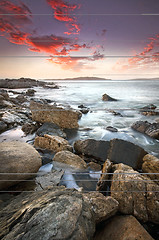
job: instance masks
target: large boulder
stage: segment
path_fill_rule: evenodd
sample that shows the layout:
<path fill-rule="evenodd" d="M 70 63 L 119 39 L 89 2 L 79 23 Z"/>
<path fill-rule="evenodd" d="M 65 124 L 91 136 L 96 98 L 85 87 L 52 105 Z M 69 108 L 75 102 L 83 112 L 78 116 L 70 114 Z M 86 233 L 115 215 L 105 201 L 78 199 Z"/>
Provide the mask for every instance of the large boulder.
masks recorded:
<path fill-rule="evenodd" d="M 32 146 L 28 144 L 23 142 L 14 141 L 12 142 L 4 142 L 0 143 L 0 174 L 0 189 L 5 189 L 19 182 L 19 181 L 28 179 L 34 176 L 42 165 L 41 158 L 39 154 Z"/>
<path fill-rule="evenodd" d="M 94 240 L 108 240 L 106 239 L 113 240 L 153 240 L 153 239 L 149 234 L 143 227 L 136 219 L 136 218 L 130 215 L 127 216 L 115 216 L 105 223 L 101 229 L 95 234 Z"/>
<path fill-rule="evenodd" d="M 76 168 L 81 169 L 86 169 L 87 167 L 87 165 L 84 160 L 77 155 L 76 155 L 73 153 L 69 151 L 61 151 L 57 153 L 56 153 L 53 159 L 53 161 L 64 163 Z"/>
<path fill-rule="evenodd" d="M 148 153 L 145 150 L 138 146 L 130 142 L 124 140 L 118 139 L 114 139 L 110 141 L 110 148 L 108 156 L 108 159 L 114 163 L 122 163 L 130 166 L 134 168 L 135 169 L 140 169 L 142 165 L 143 161 L 143 157 Z"/>
<path fill-rule="evenodd" d="M 149 221 L 155 223 L 159 224 L 159 186 L 152 181 L 148 178 L 145 177 L 138 172 L 131 169 L 126 170 L 126 168 L 121 169 L 123 170 L 117 170 L 114 172 L 111 184 L 111 196 L 116 199 L 119 203 L 119 211 L 124 214 L 127 214 L 134 215 L 136 218 L 145 222 Z"/>
<path fill-rule="evenodd" d="M 105 197 L 103 194 L 95 192 L 91 192 L 83 194 L 84 200 L 89 202 L 93 207 L 93 210 L 95 214 L 95 219 L 96 223 L 99 223 L 106 220 L 114 215 L 115 215 L 118 210 L 119 203 L 113 198 L 109 196 Z"/>
<path fill-rule="evenodd" d="M 106 141 L 90 139 L 85 139 L 87 140 L 79 140 L 74 143 L 74 148 L 76 152 L 76 153 L 81 154 L 86 156 L 91 157 L 102 162 L 105 162 L 106 158 L 107 160 L 108 151 L 110 147 L 110 142 Z"/>
<path fill-rule="evenodd" d="M 134 123 L 131 127 L 133 129 L 137 131 L 147 135 L 152 138 L 159 139 L 159 123 L 151 123 L 147 121 L 138 121 Z"/>
<path fill-rule="evenodd" d="M 38 135 L 35 139 L 34 144 L 35 147 L 45 149 L 50 150 L 54 152 L 58 152 L 63 150 L 67 150 L 72 151 L 72 147 L 69 145 L 68 141 L 62 138 L 57 136 L 53 136 L 45 134 L 44 133 L 44 137 L 39 137 Z"/>
<path fill-rule="evenodd" d="M 105 101 L 117 101 L 117 99 L 115 99 L 106 94 L 105 93 L 102 97 L 102 100 Z"/>
<path fill-rule="evenodd" d="M 73 128 L 77 128 L 79 127 L 78 122 L 79 118 L 82 116 L 81 112 L 77 111 L 74 110 L 68 107 L 68 108 L 59 107 L 55 105 L 52 105 L 40 103 L 33 101 L 30 102 L 30 107 L 32 114 L 32 119 L 35 121 L 43 123 L 46 122 L 51 122 L 57 124 L 59 127 L 64 128 L 72 129 Z"/>
<path fill-rule="evenodd" d="M 37 131 L 36 134 L 39 136 L 44 136 L 44 134 L 46 134 L 54 136 L 58 136 L 64 138 L 66 138 L 66 134 L 60 127 L 53 123 L 49 123 L 48 122 L 44 123 Z"/>
<path fill-rule="evenodd" d="M 98 211 L 94 210 L 94 206 L 99 206 L 98 202 L 99 194 L 97 200 L 94 196 L 93 200 L 93 204 L 89 199 L 89 195 L 85 198 L 83 194 L 73 190 L 69 190 L 62 187 L 54 187 L 47 190 L 26 194 L 21 194 L 13 199 L 7 206 L 1 209 L 0 214 L 0 237 L 4 240 L 16 239 L 29 240 L 39 239 L 40 240 L 47 240 L 52 239 L 57 240 L 61 239 L 66 240 L 87 240 L 92 239 L 95 232 L 96 214 L 99 216 Z M 101 196 L 102 201 L 100 203 L 101 209 L 110 202 L 105 197 L 105 199 Z"/>
<path fill-rule="evenodd" d="M 144 173 L 148 173 L 148 177 L 152 179 L 152 180 L 156 180 L 156 184 L 157 182 L 159 185 L 159 159 L 154 156 L 150 154 L 146 154 L 148 155 L 145 155 L 143 159 L 142 170 Z"/>

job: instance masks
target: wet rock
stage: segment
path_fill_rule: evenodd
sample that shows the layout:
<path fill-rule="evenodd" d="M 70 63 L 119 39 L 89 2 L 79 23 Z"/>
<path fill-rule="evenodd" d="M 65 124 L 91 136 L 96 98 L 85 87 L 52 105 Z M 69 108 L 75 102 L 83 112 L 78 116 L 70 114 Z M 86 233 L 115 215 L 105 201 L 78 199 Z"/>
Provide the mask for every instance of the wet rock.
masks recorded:
<path fill-rule="evenodd" d="M 136 219 L 136 218 L 130 215 L 131 216 L 115 216 L 105 223 L 100 230 L 96 232 L 94 239 L 95 240 L 107 240 L 105 239 L 114 240 L 153 240 L 153 239 L 149 234 L 143 227 Z"/>
<path fill-rule="evenodd" d="M 84 200 L 89 202 L 92 206 L 92 208 L 95 214 L 95 219 L 96 223 L 99 223 L 113 216 L 117 212 L 119 203 L 114 199 L 111 197 L 110 196 L 106 197 L 99 193 L 95 192 L 89 192 L 91 193 L 87 193 L 83 194 Z"/>
<path fill-rule="evenodd" d="M 66 138 L 66 133 L 57 125 L 53 123 L 46 123 L 48 122 L 44 123 L 37 131 L 36 134 L 39 136 L 44 136 L 46 134 L 53 136 L 58 136 L 64 138 Z"/>
<path fill-rule="evenodd" d="M 94 162 L 89 162 L 87 166 L 92 170 L 95 171 L 100 171 L 101 169 L 101 165 Z"/>
<path fill-rule="evenodd" d="M 18 123 L 16 124 L 21 125 L 25 122 L 28 121 L 28 116 L 27 118 L 25 114 L 18 113 L 14 111 L 9 111 L 11 112 L 5 112 L 2 117 L 2 120 L 7 124 L 13 124 Z"/>
<path fill-rule="evenodd" d="M 109 126 L 105 129 L 112 132 L 118 132 L 118 129 L 115 128 L 111 126 Z"/>
<path fill-rule="evenodd" d="M 107 189 L 107 185 L 108 187 L 110 183 L 111 182 L 107 180 L 110 180 L 111 176 L 107 173 L 111 173 L 112 171 L 112 169 L 113 163 L 108 160 L 110 159 L 107 159 L 104 164 L 103 167 L 101 176 L 97 184 L 96 190 L 99 191 L 106 191 Z"/>
<path fill-rule="evenodd" d="M 54 187 L 49 190 L 39 191 L 31 194 L 21 194 L 15 198 L 11 203 L 1 210 L 0 215 L 0 238 L 3 238 L 3 240 L 18 239 L 28 239 L 32 240 L 37 239 L 41 240 L 45 239 L 46 240 L 53 239 L 57 240 L 61 239 L 68 240 L 66 239 L 75 240 L 83 240 L 92 239 L 93 235 L 95 231 L 95 221 L 94 214 L 92 210 L 92 206 L 88 202 L 84 200 L 82 194 L 73 190 L 68 190 L 63 187 Z"/>
<path fill-rule="evenodd" d="M 32 114 L 32 119 L 35 121 L 43 123 L 46 122 L 51 122 L 57 124 L 59 127 L 64 128 L 72 129 L 73 128 L 78 128 L 78 121 L 82 114 L 78 111 L 76 111 L 70 108 L 64 108 L 55 106 L 57 105 L 42 104 L 37 102 L 31 101 L 30 103 L 30 107 Z"/>
<path fill-rule="evenodd" d="M 159 186 L 152 181 L 132 169 L 127 170 L 129 171 L 117 170 L 115 171 L 113 175 L 111 186 L 111 196 L 116 199 L 119 203 L 119 211 L 124 214 L 129 214 L 133 215 L 138 219 L 144 222 L 150 221 L 151 222 L 159 224 L 159 207 L 158 203 L 159 199 Z"/>
<path fill-rule="evenodd" d="M 117 99 L 115 99 L 106 94 L 105 93 L 102 97 L 102 100 L 105 101 L 117 101 Z"/>
<path fill-rule="evenodd" d="M 123 117 L 123 116 L 120 112 L 113 110 L 109 110 L 109 112 L 116 116 L 118 116 Z"/>
<path fill-rule="evenodd" d="M 110 143 L 107 141 L 97 140 L 91 139 L 87 139 L 85 140 L 79 140 L 74 143 L 74 148 L 77 154 L 79 154 L 86 155 L 86 156 L 94 158 L 102 162 L 105 162 L 106 158 L 107 160 L 108 151 L 110 147 Z"/>
<path fill-rule="evenodd" d="M 145 134 L 152 138 L 159 139 L 159 123 L 150 123 L 147 121 L 138 121 L 134 123 L 131 127 L 133 129 L 137 131 Z"/>
<path fill-rule="evenodd" d="M 29 89 L 26 91 L 26 95 L 29 96 L 34 96 L 34 95 L 36 91 L 33 89 Z"/>
<path fill-rule="evenodd" d="M 7 90 L 1 89 L 0 90 L 0 97 L 1 99 L 1 95 L 6 101 L 7 99 L 8 101 L 9 97 Z"/>
<path fill-rule="evenodd" d="M 142 108 L 140 108 L 140 113 L 143 115 L 148 116 L 152 116 L 159 115 L 159 112 L 157 111 L 153 111 L 157 108 L 154 104 L 150 104 L 146 106 L 145 106 Z"/>
<path fill-rule="evenodd" d="M 73 153 L 69 151 L 61 151 L 57 153 L 56 153 L 53 159 L 53 161 L 64 163 L 76 168 L 81 169 L 86 169 L 87 167 L 87 165 L 84 160 L 77 155 L 76 155 Z"/>
<path fill-rule="evenodd" d="M 53 136 L 45 134 L 44 137 L 40 137 L 38 136 L 36 137 L 34 142 L 34 146 L 37 147 L 44 149 L 46 149 L 50 150 L 54 152 L 58 152 L 63 150 L 67 150 L 72 151 L 72 147 L 69 145 L 68 141 L 62 138 L 57 136 Z"/>
<path fill-rule="evenodd" d="M 89 111 L 89 109 L 82 104 L 83 105 L 79 105 L 78 107 L 80 111 L 84 114 L 87 114 Z"/>
<path fill-rule="evenodd" d="M 139 109 L 142 111 L 143 109 L 143 111 L 154 110 L 158 107 L 153 104 L 149 104 Z"/>
<path fill-rule="evenodd" d="M 159 185 L 159 159 L 152 155 L 148 154 L 146 155 L 145 155 L 143 159 L 142 170 L 145 173 L 151 173 L 147 175 L 147 176 L 153 180 L 156 180 L 156 184 L 157 182 Z M 155 174 L 156 172 L 158 174 Z M 152 174 L 153 172 L 154 174 Z"/>
<path fill-rule="evenodd" d="M 140 169 L 142 165 L 143 159 L 143 158 L 147 153 L 145 150 L 138 146 L 130 142 L 124 140 L 118 139 L 114 139 L 110 141 L 110 148 L 108 156 L 108 159 L 114 163 L 123 163 L 132 167 L 135 169 Z"/>
<path fill-rule="evenodd" d="M 21 180 L 25 180 L 30 178 L 34 176 L 34 175 L 30 173 L 37 173 L 37 172 L 42 164 L 40 156 L 38 152 L 30 145 L 26 143 L 15 141 L 11 142 L 4 142 L 0 143 L 0 163 L 1 167 L 0 170 L 0 181 L 0 189 L 5 189 L 17 183 Z M 28 173 L 29 174 L 24 174 L 24 173 Z M 13 173 L 15 174 L 10 174 Z"/>
<path fill-rule="evenodd" d="M 2 121 L 0 121 L 0 133 L 4 132 L 7 128 L 7 124 L 6 124 Z"/>
<path fill-rule="evenodd" d="M 38 129 L 39 125 L 40 124 L 34 123 L 36 124 L 32 123 L 26 123 L 22 126 L 22 130 L 26 135 L 31 134 L 32 134 Z"/>

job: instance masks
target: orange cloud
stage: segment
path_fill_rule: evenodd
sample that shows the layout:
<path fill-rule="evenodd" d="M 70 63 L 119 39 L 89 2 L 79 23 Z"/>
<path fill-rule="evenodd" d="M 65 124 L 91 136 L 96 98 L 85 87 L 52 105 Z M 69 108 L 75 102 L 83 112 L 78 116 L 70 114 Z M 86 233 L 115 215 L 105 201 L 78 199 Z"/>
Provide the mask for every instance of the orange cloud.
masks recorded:
<path fill-rule="evenodd" d="M 80 30 L 80 26 L 81 25 L 77 24 L 77 20 L 76 17 L 72 17 L 70 14 L 71 12 L 80 7 L 80 5 L 66 3 L 65 1 L 61 0 L 47 0 L 48 4 L 54 9 L 54 18 L 60 21 L 65 22 L 66 22 L 66 25 L 69 31 L 64 33 L 68 35 L 75 34 L 79 34 Z"/>

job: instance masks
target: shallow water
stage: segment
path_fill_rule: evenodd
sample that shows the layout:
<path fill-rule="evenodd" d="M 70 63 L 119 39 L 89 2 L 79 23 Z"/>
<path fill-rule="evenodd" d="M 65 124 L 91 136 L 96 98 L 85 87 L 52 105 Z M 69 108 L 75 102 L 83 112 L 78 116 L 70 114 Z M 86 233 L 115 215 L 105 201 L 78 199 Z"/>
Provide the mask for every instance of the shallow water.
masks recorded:
<path fill-rule="evenodd" d="M 90 109 L 90 112 L 82 117 L 79 122 L 79 130 L 72 140 L 72 142 L 79 138 L 82 139 L 90 138 L 108 140 L 115 138 L 118 138 L 130 141 L 139 145 L 149 152 L 155 155 L 159 155 L 159 141 L 150 138 L 131 129 L 131 125 L 136 121 L 140 120 L 153 122 L 158 116 L 149 116 L 151 117 L 144 116 L 139 113 L 139 109 L 149 104 L 155 104 L 159 110 L 159 81 L 155 80 L 147 81 L 149 80 L 135 81 L 108 81 L 62 81 L 56 82 L 61 86 L 60 89 L 47 89 L 37 88 L 36 97 L 41 98 L 45 98 L 53 100 L 60 104 L 64 104 L 69 105 L 78 110 L 78 106 L 82 104 Z M 105 93 L 120 101 L 114 102 L 102 102 L 102 96 Z M 106 126 L 112 126 L 118 129 L 117 134 L 106 130 Z M 123 117 L 119 116 L 115 116 L 108 110 L 114 110 L 121 113 Z"/>

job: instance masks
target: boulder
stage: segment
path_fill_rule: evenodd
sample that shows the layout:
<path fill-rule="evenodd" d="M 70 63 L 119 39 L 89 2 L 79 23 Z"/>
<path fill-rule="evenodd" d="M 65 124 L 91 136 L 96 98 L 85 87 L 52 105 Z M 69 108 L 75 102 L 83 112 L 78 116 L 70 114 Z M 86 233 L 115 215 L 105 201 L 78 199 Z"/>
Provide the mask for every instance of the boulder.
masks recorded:
<path fill-rule="evenodd" d="M 87 165 L 84 160 L 77 155 L 76 155 L 73 153 L 69 151 L 61 151 L 57 153 L 56 153 L 53 159 L 53 161 L 64 163 L 76 168 L 81 169 L 86 169 L 87 167 Z"/>
<path fill-rule="evenodd" d="M 82 112 L 83 114 L 87 114 L 89 112 L 89 108 L 86 107 L 82 104 L 83 105 L 79 105 L 78 107 L 81 113 Z"/>
<path fill-rule="evenodd" d="M 145 150 L 138 146 L 130 142 L 124 140 L 118 139 L 114 139 L 110 141 L 110 148 L 108 156 L 108 159 L 114 163 L 123 163 L 132 167 L 135 169 L 140 169 L 142 165 L 143 161 L 143 157 L 148 153 Z"/>
<path fill-rule="evenodd" d="M 153 239 L 149 234 L 143 227 L 136 219 L 136 218 L 130 215 L 126 216 L 115 216 L 105 223 L 100 230 L 96 232 L 94 239 L 95 240 L 108 240 L 106 239 L 113 240 L 153 240 Z"/>
<path fill-rule="evenodd" d="M 157 181 L 155 182 L 159 184 L 159 159 L 154 156 L 150 154 L 146 154 L 148 155 L 145 155 L 143 159 L 142 170 L 144 173 L 148 173 L 148 175 L 147 176 L 153 180 L 155 180 Z M 156 173 L 158 174 L 155 174 Z"/>
<path fill-rule="evenodd" d="M 103 167 L 101 176 L 99 180 L 98 181 L 96 189 L 98 191 L 104 192 L 102 191 L 107 191 L 107 186 L 109 186 L 110 182 L 109 183 L 111 176 L 111 175 L 107 174 L 112 172 L 112 169 L 113 163 L 108 160 L 110 159 L 107 159 L 104 164 Z"/>
<path fill-rule="evenodd" d="M 0 215 L 0 238 L 3 238 L 4 240 L 17 239 L 27 239 L 32 240 L 36 239 L 43 240 L 47 240 L 52 239 L 57 240 L 61 239 L 66 240 L 68 239 L 73 240 L 84 240 L 91 239 L 95 231 L 95 225 L 94 214 L 89 203 L 84 200 L 82 194 L 72 190 L 68 190 L 63 187 L 54 187 L 52 189 L 30 194 L 22 194 L 16 197 L 11 203 L 1 210 Z"/>
<path fill-rule="evenodd" d="M 86 156 L 94 158 L 99 161 L 103 162 L 107 159 L 108 151 L 110 147 L 110 142 L 101 140 L 87 139 L 85 140 L 79 140 L 74 143 L 74 148 L 76 153 L 79 154 L 86 155 Z"/>
<path fill-rule="evenodd" d="M 33 89 L 29 89 L 26 91 L 26 95 L 29 96 L 34 96 L 34 95 L 36 91 Z"/>
<path fill-rule="evenodd" d="M 111 216 L 117 211 L 118 203 L 110 197 L 106 198 L 99 193 L 89 194 L 85 194 L 60 186 L 62 187 L 53 187 L 46 190 L 30 193 L 23 193 L 17 196 L 6 206 L 0 209 L 0 238 L 4 240 L 16 239 L 31 240 L 37 239 L 42 240 L 47 240 L 52 239 L 57 240 L 61 239 L 66 240 L 85 240 L 92 239 L 95 232 L 95 224 L 99 221 L 106 219 Z"/>
<path fill-rule="evenodd" d="M 35 147 L 45 149 L 50 150 L 54 152 L 58 152 L 63 150 L 67 150 L 72 151 L 72 146 L 69 145 L 68 141 L 62 138 L 57 136 L 53 136 L 45 134 L 44 133 L 44 137 L 39 137 L 38 135 L 35 139 L 34 144 Z"/>
<path fill-rule="evenodd" d="M 6 124 L 12 124 L 12 125 L 16 123 L 16 124 L 21 125 L 27 122 L 25 121 L 28 121 L 28 118 L 25 114 L 16 112 L 14 111 L 7 111 L 3 114 L 2 119 Z"/>
<path fill-rule="evenodd" d="M 119 211 L 124 214 L 128 214 L 133 215 L 138 219 L 144 222 L 150 221 L 151 222 L 158 224 L 159 222 L 159 203 L 158 205 L 159 197 L 159 186 L 149 179 L 140 174 L 132 169 L 126 170 L 124 172 L 124 167 L 123 170 L 117 170 L 114 172 L 111 184 L 111 196 L 116 199 L 119 203 Z"/>
<path fill-rule="evenodd" d="M 89 192 L 91 193 L 87 193 L 83 194 L 84 200 L 89 202 L 93 207 L 94 208 L 92 208 L 95 214 L 95 220 L 97 224 L 101 222 L 106 220 L 114 215 L 115 215 L 118 210 L 118 207 L 119 203 L 113 198 L 109 196 L 106 197 L 102 194 L 95 192 Z"/>
<path fill-rule="evenodd" d="M 106 126 L 106 130 L 113 132 L 118 132 L 118 129 L 115 128 L 111 126 L 108 126 L 107 128 Z"/>
<path fill-rule="evenodd" d="M 154 110 L 157 108 L 154 104 L 150 104 L 146 106 L 145 106 L 142 108 L 140 108 L 140 113 L 143 115 L 148 116 L 152 116 L 159 115 L 159 112 Z"/>
<path fill-rule="evenodd" d="M 90 161 L 92 162 L 89 162 L 87 166 L 89 166 L 87 167 L 94 171 L 100 171 L 101 169 L 101 165 L 97 163 Z"/>
<path fill-rule="evenodd" d="M 78 122 L 79 118 L 82 116 L 81 112 L 77 111 L 74 110 L 68 107 L 68 108 L 59 107 L 55 105 L 52 105 L 40 103 L 33 101 L 30 102 L 30 107 L 32 114 L 32 119 L 35 121 L 43 123 L 45 122 L 49 122 L 57 124 L 59 127 L 64 128 L 72 129 L 73 128 L 77 128 L 79 127 Z"/>
<path fill-rule="evenodd" d="M 36 133 L 38 136 L 42 136 L 43 138 L 44 134 L 47 134 L 53 136 L 58 136 L 64 138 L 66 138 L 66 134 L 60 127 L 53 123 L 46 123 L 48 122 L 45 123 L 38 129 Z"/>
<path fill-rule="evenodd" d="M 131 127 L 133 129 L 137 131 L 145 134 L 152 138 L 159 139 L 159 125 L 158 121 L 156 124 L 156 122 L 154 123 L 150 123 L 147 121 L 138 121 L 134 123 Z"/>
<path fill-rule="evenodd" d="M 106 94 L 105 93 L 102 97 L 102 100 L 105 101 L 117 101 L 117 99 L 115 99 Z"/>
<path fill-rule="evenodd" d="M 17 183 L 21 180 L 26 180 L 36 175 L 33 173 L 37 173 L 42 164 L 41 159 L 39 154 L 32 146 L 28 144 L 23 142 L 14 141 L 12 142 L 4 142 L 0 143 L 0 163 L 1 167 L 0 170 L 0 189 L 5 189 Z"/>
<path fill-rule="evenodd" d="M 2 121 L 0 121 L 0 133 L 4 132 L 7 128 L 7 124 Z"/>

